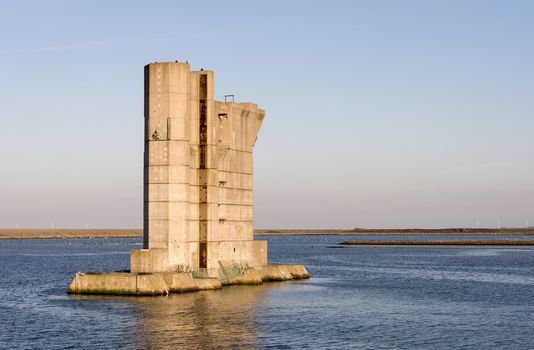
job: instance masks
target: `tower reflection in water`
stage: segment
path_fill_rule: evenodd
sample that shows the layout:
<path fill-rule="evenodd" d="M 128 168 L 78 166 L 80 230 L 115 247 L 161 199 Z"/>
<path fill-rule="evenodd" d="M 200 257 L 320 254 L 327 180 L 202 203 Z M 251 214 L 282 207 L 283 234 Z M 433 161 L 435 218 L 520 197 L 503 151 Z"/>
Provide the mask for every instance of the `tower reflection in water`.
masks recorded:
<path fill-rule="evenodd" d="M 246 348 L 255 347 L 257 336 L 255 314 L 264 307 L 265 293 L 274 286 L 232 286 L 216 291 L 209 291 L 180 294 L 172 294 L 167 297 L 156 298 L 152 297 L 132 299 L 132 302 L 138 318 L 137 323 L 137 341 L 140 348 L 180 348 L 195 349 L 218 348 Z"/>

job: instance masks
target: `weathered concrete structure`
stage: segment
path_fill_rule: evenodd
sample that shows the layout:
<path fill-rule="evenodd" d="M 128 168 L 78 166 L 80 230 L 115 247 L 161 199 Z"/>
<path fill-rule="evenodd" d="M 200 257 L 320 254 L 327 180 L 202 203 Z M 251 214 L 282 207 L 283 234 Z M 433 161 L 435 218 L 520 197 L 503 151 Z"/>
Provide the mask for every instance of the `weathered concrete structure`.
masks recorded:
<path fill-rule="evenodd" d="M 253 161 L 252 150 L 266 113 L 252 103 L 219 102 L 214 100 L 214 75 L 212 71 L 191 71 L 188 63 L 166 62 L 145 65 L 145 77 L 144 198 L 144 249 L 131 251 L 129 274 L 77 274 L 69 288 L 70 293 L 116 294 L 121 290 L 128 290 L 127 294 L 145 295 L 213 288 L 212 279 L 217 279 L 219 285 L 238 284 L 260 284 L 264 281 L 308 278 L 308 273 L 302 265 L 267 265 L 267 242 L 253 239 Z M 148 280 L 154 280 L 154 289 L 146 285 Z M 159 275 L 152 278 L 138 278 L 147 274 Z M 160 288 L 165 283 L 167 288 Z"/>
<path fill-rule="evenodd" d="M 131 252 L 131 272 L 164 272 L 189 271 L 201 268 L 218 268 L 220 263 L 233 261 L 253 266 L 264 266 L 267 261 L 267 242 L 253 240 L 253 165 L 252 150 L 264 117 L 265 112 L 252 103 L 219 102 L 214 100 L 214 74 L 210 71 L 191 71 L 188 63 L 169 62 L 149 64 L 145 68 L 145 84 L 144 227 L 144 250 Z"/>

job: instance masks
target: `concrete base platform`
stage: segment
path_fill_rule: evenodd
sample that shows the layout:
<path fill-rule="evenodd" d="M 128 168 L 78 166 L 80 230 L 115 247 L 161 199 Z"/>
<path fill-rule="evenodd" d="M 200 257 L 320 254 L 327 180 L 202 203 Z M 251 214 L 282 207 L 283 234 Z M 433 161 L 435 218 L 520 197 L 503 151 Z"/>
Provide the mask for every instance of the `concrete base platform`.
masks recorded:
<path fill-rule="evenodd" d="M 90 272 L 90 273 L 79 273 L 78 271 L 66 290 L 70 294 L 86 294 L 119 295 L 167 295 L 169 292 L 169 287 L 161 275 L 149 274 L 134 274 L 125 272 L 99 273 Z"/>
<path fill-rule="evenodd" d="M 279 264 L 277 265 L 271 264 L 265 265 L 258 269 L 261 276 L 262 282 L 275 281 L 284 281 L 296 279 L 307 279 L 311 277 L 304 265 L 296 264 Z"/>
<path fill-rule="evenodd" d="M 219 268 L 221 264 L 235 263 L 244 264 L 251 267 L 260 267 L 267 264 L 267 242 L 263 240 L 241 240 L 237 241 L 213 241 L 207 243 L 208 255 L 212 258 L 207 265 L 208 270 Z M 189 260 L 184 257 L 176 258 L 174 253 L 166 249 L 160 249 L 152 248 L 150 249 L 132 250 L 130 257 L 130 272 L 137 273 L 174 272 L 187 272 L 191 271 L 190 266 L 194 266 L 195 262 L 198 259 L 194 253 L 190 256 Z M 193 250 L 196 245 L 191 243 L 190 249 Z"/>
<path fill-rule="evenodd" d="M 209 271 L 207 270 L 195 271 L 191 273 L 182 272 L 178 273 L 138 273 L 122 272 L 100 273 L 77 273 L 67 288 L 69 294 L 118 295 L 147 296 L 167 295 L 171 293 L 180 293 L 204 290 L 214 290 L 219 289 L 226 285 L 258 285 L 264 282 L 306 279 L 311 276 L 303 265 L 265 265 L 257 268 L 245 267 L 240 268 L 233 265 Z"/>

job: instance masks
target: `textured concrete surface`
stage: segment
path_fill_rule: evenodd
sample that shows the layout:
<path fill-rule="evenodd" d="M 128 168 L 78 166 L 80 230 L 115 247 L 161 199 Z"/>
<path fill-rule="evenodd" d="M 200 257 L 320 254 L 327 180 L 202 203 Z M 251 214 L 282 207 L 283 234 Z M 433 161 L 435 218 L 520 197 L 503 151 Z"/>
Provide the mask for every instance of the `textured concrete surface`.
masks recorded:
<path fill-rule="evenodd" d="M 264 282 L 271 281 L 285 281 L 295 279 L 305 279 L 310 278 L 310 275 L 306 268 L 302 265 L 295 264 L 287 265 L 273 265 L 266 265 L 257 269 L 261 277 Z"/>
<path fill-rule="evenodd" d="M 144 248 L 132 251 L 130 257 L 130 272 L 101 274 L 97 273 L 77 273 L 68 287 L 68 292 L 76 294 L 157 295 L 216 289 L 226 285 L 241 284 L 258 285 L 264 282 L 308 278 L 309 274 L 302 265 L 267 265 L 267 242 L 253 240 L 253 159 L 252 150 L 266 113 L 252 103 L 219 102 L 214 100 L 214 74 L 210 71 L 191 71 L 188 63 L 166 62 L 145 65 L 144 210 Z"/>
<path fill-rule="evenodd" d="M 168 287 L 162 276 L 154 274 L 146 274 L 148 275 L 113 272 L 108 274 L 100 273 L 77 273 L 67 288 L 67 292 L 71 294 L 87 294 L 120 295 L 167 295 L 169 291 Z"/>
<path fill-rule="evenodd" d="M 216 278 L 200 278 L 195 280 L 198 286 L 199 290 L 212 290 L 221 289 L 222 285 L 220 281 Z"/>
<path fill-rule="evenodd" d="M 291 275 L 293 280 L 294 279 L 306 279 L 310 278 L 310 275 L 305 266 L 301 264 L 289 264 L 285 265 L 288 271 Z"/>
<path fill-rule="evenodd" d="M 252 150 L 265 115 L 265 112 L 252 103 L 219 102 L 214 100 L 214 72 L 207 70 L 191 71 L 188 63 L 173 62 L 151 63 L 145 67 L 145 142 L 144 165 L 144 250 L 131 252 L 131 272 L 186 272 L 201 268 L 213 269 L 219 267 L 219 261 L 233 260 L 253 267 L 267 264 L 267 243 L 253 240 L 253 159 Z"/>
<path fill-rule="evenodd" d="M 68 294 L 120 295 L 148 296 L 159 295 L 166 295 L 170 293 L 182 293 L 203 290 L 216 290 L 228 285 L 259 285 L 265 282 L 305 279 L 311 277 L 303 265 L 267 265 L 259 268 L 245 267 L 234 271 L 235 266 L 229 267 L 221 267 L 215 270 L 214 274 L 222 277 L 210 277 L 208 270 L 197 272 L 197 279 L 190 273 L 134 273 L 122 272 L 100 273 L 77 273 L 67 288 Z"/>
<path fill-rule="evenodd" d="M 238 276 L 233 280 L 232 279 L 231 284 L 250 285 L 258 285 L 263 283 L 260 273 L 254 268 L 247 268 Z"/>
<path fill-rule="evenodd" d="M 188 273 L 161 273 L 161 275 L 167 284 L 169 291 L 175 293 L 179 293 L 190 292 L 199 290 L 199 285 L 195 279 Z"/>

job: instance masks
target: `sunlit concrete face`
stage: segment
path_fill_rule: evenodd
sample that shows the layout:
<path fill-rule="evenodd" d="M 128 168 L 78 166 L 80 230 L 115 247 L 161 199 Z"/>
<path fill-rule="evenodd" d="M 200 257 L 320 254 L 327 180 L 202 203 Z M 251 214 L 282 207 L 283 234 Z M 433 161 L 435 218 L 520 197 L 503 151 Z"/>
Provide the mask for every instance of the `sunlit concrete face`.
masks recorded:
<path fill-rule="evenodd" d="M 199 268 L 216 268 L 230 261 L 244 263 L 250 266 L 261 266 L 267 263 L 267 248 L 266 241 L 253 241 L 253 148 L 266 113 L 252 103 L 219 102 L 214 100 L 214 75 L 212 71 L 191 71 L 188 63 L 167 62 L 150 64 L 145 67 L 144 233 L 144 249 L 131 252 L 131 272 L 189 271 Z"/>

